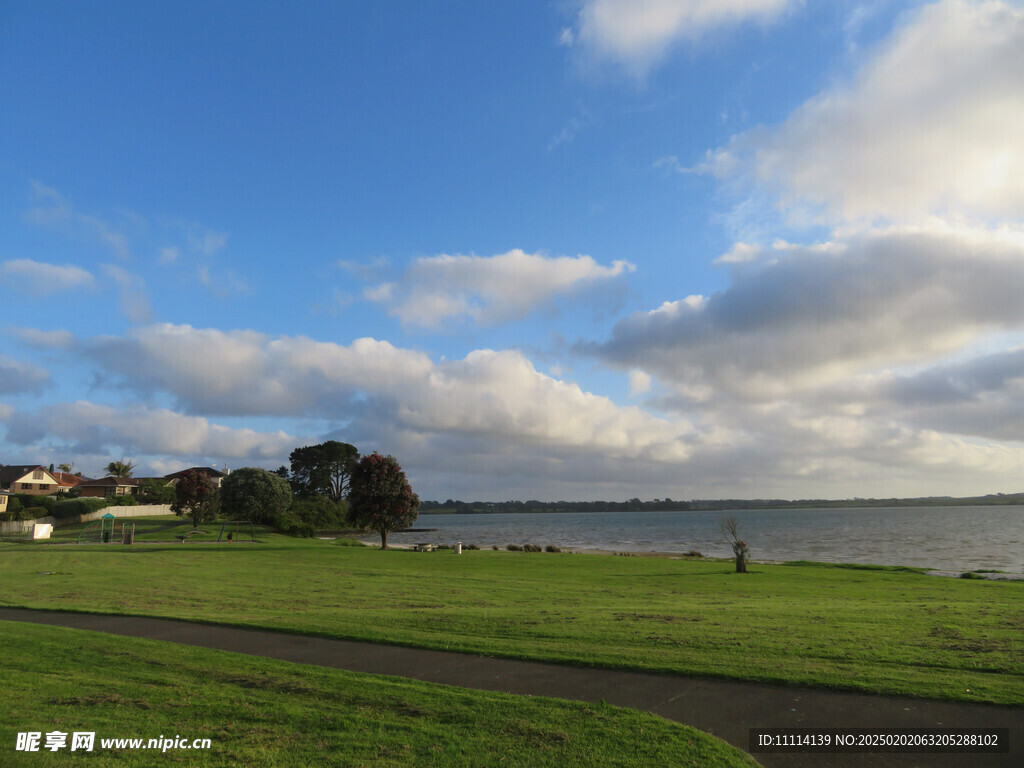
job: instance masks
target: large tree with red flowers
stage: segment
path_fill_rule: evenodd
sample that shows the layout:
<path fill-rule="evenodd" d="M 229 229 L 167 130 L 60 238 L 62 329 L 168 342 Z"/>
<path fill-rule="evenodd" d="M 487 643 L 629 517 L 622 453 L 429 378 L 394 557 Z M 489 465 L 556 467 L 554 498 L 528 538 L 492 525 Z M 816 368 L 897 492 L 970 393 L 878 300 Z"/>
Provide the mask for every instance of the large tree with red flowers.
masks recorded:
<path fill-rule="evenodd" d="M 382 456 L 375 452 L 360 459 L 352 471 L 348 498 L 349 506 L 348 516 L 351 523 L 356 526 L 376 531 L 381 535 L 381 549 L 387 549 L 387 532 L 408 527 L 418 516 L 419 498 L 412 490 L 401 467 L 393 456 Z"/>

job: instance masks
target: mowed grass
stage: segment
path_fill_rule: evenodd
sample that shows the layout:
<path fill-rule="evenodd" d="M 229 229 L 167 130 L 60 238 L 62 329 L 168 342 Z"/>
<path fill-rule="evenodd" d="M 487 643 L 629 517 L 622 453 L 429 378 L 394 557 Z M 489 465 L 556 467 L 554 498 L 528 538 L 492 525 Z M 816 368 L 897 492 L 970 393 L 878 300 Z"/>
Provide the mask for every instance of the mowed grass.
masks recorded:
<path fill-rule="evenodd" d="M 733 574 L 731 563 L 650 558 L 482 551 L 419 553 L 355 548 L 270 536 L 267 543 L 254 545 L 66 546 L 0 545 L 0 601 L 9 605 L 83 611 L 153 615 L 518 658 L 1006 704 L 1024 704 L 1024 584 L 937 578 L 912 570 L 754 564 L 751 574 Z"/>
<path fill-rule="evenodd" d="M 0 621 L 0 637 L 5 657 L 0 742 L 4 766 L 146 766 L 160 765 L 272 767 L 335 766 L 429 766 L 459 768 L 466 766 L 719 766 L 737 768 L 757 765 L 748 755 L 711 736 L 652 715 L 615 707 L 477 691 L 254 658 L 243 655 L 84 631 Z M 210 739 L 210 750 L 103 749 L 104 738 L 180 738 L 191 744 L 194 739 Z M 66 732 L 68 745 L 59 751 L 15 752 L 17 732 Z M 94 752 L 70 751 L 72 733 L 95 732 Z"/>
<path fill-rule="evenodd" d="M 190 518 L 173 515 L 121 519 L 115 521 L 114 538 L 119 542 L 121 538 L 122 522 L 126 528 L 134 528 L 136 542 L 143 543 L 160 542 L 177 543 L 179 536 L 187 535 L 189 543 L 201 542 L 206 543 L 216 542 L 221 532 L 222 522 L 205 523 L 196 530 Z M 78 543 L 79 537 L 83 529 L 87 528 L 97 537 L 99 520 L 92 523 L 55 528 L 48 541 L 34 542 L 41 547 L 56 544 Z M 229 531 L 241 541 L 251 541 L 251 533 L 248 525 L 242 526 L 228 525 L 225 530 L 225 537 Z M 273 535 L 273 530 L 267 526 L 252 526 L 258 538 L 264 535 Z"/>

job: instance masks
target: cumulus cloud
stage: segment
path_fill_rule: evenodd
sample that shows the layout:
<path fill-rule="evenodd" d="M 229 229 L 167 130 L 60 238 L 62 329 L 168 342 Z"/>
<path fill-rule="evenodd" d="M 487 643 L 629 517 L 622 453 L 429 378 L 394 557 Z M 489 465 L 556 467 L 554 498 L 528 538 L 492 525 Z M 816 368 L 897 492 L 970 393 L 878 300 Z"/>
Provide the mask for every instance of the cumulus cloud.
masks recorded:
<path fill-rule="evenodd" d="M 398 283 L 385 283 L 368 289 L 363 293 L 368 299 L 391 304 L 390 312 L 400 318 L 403 324 L 436 328 L 448 319 L 467 317 L 478 323 L 491 324 L 520 319 L 539 307 L 550 305 L 558 296 L 575 293 L 633 271 L 635 266 L 625 261 L 614 261 L 610 267 L 600 266 L 591 256 L 551 257 L 516 250 L 490 257 L 471 255 L 444 255 L 417 259 Z"/>
<path fill-rule="evenodd" d="M 0 394 L 10 394 L 40 391 L 50 383 L 51 377 L 49 371 L 33 364 L 16 360 L 0 353 Z"/>
<path fill-rule="evenodd" d="M 982 220 L 1019 218 L 1024 202 L 1024 79 L 1024 8 L 1001 1 L 944 0 L 910 12 L 900 27 L 868 57 L 854 77 L 811 98 L 778 127 L 759 129 L 734 137 L 729 145 L 711 153 L 702 168 L 726 179 L 743 181 L 776 198 L 792 219 L 802 214 L 822 215 L 828 223 L 919 220 L 935 215 Z"/>
<path fill-rule="evenodd" d="M 634 75 L 642 76 L 661 60 L 672 45 L 680 41 L 695 39 L 714 29 L 731 26 L 750 20 L 763 21 L 771 20 L 788 8 L 798 4 L 795 0 L 584 0 L 574 28 L 563 30 L 560 41 L 564 45 L 581 47 L 587 54 L 619 64 Z"/>
<path fill-rule="evenodd" d="M 248 429 L 235 429 L 212 423 L 205 418 L 183 415 L 166 409 L 152 409 L 141 406 L 121 408 L 80 401 L 47 406 L 32 414 L 22 413 L 13 415 L 8 422 L 7 440 L 24 445 L 50 437 L 74 443 L 76 451 L 100 453 L 106 448 L 115 446 L 130 452 L 195 456 L 210 456 L 229 459 L 277 459 L 288 454 L 297 444 L 297 438 L 281 431 L 267 434 Z"/>
<path fill-rule="evenodd" d="M 365 338 L 346 346 L 302 337 L 270 337 L 250 331 L 227 332 L 163 324 L 138 330 L 132 337 L 102 337 L 85 342 L 85 350 L 106 371 L 119 375 L 125 385 L 141 392 L 169 392 L 185 412 L 207 414 L 305 416 L 351 421 L 371 427 L 375 434 L 388 429 L 409 434 L 463 436 L 515 444 L 591 450 L 668 462 L 685 461 L 689 453 L 687 439 L 693 430 L 686 422 L 659 419 L 636 407 L 620 407 L 610 400 L 540 373 L 520 352 L 476 350 L 462 359 L 436 363 L 421 352 L 398 348 L 384 341 Z"/>
<path fill-rule="evenodd" d="M 709 297 L 692 297 L 619 321 L 608 342 L 586 347 L 619 368 L 642 368 L 678 386 L 699 401 L 714 390 L 742 399 L 766 401 L 819 387 L 846 376 L 887 366 L 928 363 L 974 342 L 991 331 L 1024 327 L 1024 237 L 1013 233 L 946 229 L 940 231 L 894 230 L 859 235 L 821 247 L 779 246 L 756 263 L 735 269 L 731 286 Z"/>
<path fill-rule="evenodd" d="M 91 273 L 79 267 L 69 264 L 61 266 L 39 262 L 29 259 L 8 260 L 0 265 L 0 273 L 8 282 L 8 286 L 17 286 L 17 291 L 38 296 L 46 296 L 58 292 L 94 288 L 95 280 Z"/>

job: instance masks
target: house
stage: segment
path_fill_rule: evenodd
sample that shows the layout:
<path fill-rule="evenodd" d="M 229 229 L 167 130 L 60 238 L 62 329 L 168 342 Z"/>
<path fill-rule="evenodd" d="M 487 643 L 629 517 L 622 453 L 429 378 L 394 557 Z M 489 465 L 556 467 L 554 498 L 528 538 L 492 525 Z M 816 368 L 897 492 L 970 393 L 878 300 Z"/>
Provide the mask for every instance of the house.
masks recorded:
<path fill-rule="evenodd" d="M 4 491 L 0 491 L 0 514 L 6 513 L 8 509 L 8 501 L 10 494 Z"/>
<path fill-rule="evenodd" d="M 174 484 L 186 473 L 192 471 L 196 471 L 204 475 L 209 478 L 218 490 L 221 486 L 222 480 L 229 473 L 220 471 L 212 467 L 190 467 L 190 468 L 166 475 L 165 478 Z"/>
<path fill-rule="evenodd" d="M 59 481 L 42 465 L 9 465 L 0 470 L 0 490 L 33 495 L 50 495 L 56 493 L 59 489 Z"/>
<path fill-rule="evenodd" d="M 79 475 L 63 472 L 54 472 L 53 475 L 58 481 L 58 492 L 68 492 L 89 479 Z"/>
<path fill-rule="evenodd" d="M 122 495 L 138 495 L 140 486 L 146 481 L 142 478 L 112 477 L 107 477 L 94 480 L 86 480 L 78 484 L 77 487 L 83 497 L 111 498 Z"/>

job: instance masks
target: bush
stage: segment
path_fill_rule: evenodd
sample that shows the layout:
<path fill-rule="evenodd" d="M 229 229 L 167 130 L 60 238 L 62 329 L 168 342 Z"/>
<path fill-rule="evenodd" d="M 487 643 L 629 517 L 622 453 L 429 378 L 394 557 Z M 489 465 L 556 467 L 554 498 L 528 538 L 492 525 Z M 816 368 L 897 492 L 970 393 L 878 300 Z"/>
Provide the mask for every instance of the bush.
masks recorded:
<path fill-rule="evenodd" d="M 22 515 L 22 520 L 30 520 L 42 517 L 49 516 L 49 511 L 45 507 L 38 506 L 34 507 L 28 507 L 23 510 Z"/>
<path fill-rule="evenodd" d="M 543 551 L 539 545 L 527 544 L 523 546 L 523 552 L 536 552 L 538 553 Z"/>
<path fill-rule="evenodd" d="M 329 497 L 317 495 L 317 496 L 294 497 L 288 513 L 295 519 L 306 523 L 318 530 L 336 530 L 348 528 L 347 515 L 348 507 L 347 502 L 334 503 Z"/>
<path fill-rule="evenodd" d="M 117 506 L 137 506 L 139 503 L 138 499 L 130 495 L 117 495 L 112 500 L 112 505 Z"/>
<path fill-rule="evenodd" d="M 103 498 L 78 498 L 59 502 L 54 505 L 52 515 L 56 518 L 61 519 L 65 519 L 79 515 L 84 515 L 104 508 L 110 505 L 110 501 Z"/>
<path fill-rule="evenodd" d="M 46 511 L 40 516 L 45 516 L 49 515 L 55 503 L 54 499 L 48 496 L 42 496 L 20 493 L 13 496 L 11 500 L 18 499 L 21 507 L 43 507 Z"/>
<path fill-rule="evenodd" d="M 545 547 L 545 551 L 551 553 L 559 553 L 562 551 L 559 547 L 552 545 L 548 545 Z"/>
<path fill-rule="evenodd" d="M 479 550 L 480 548 L 478 545 L 474 544 L 469 544 L 464 546 L 465 551 L 466 550 Z"/>
<path fill-rule="evenodd" d="M 965 579 L 985 579 L 988 578 L 980 573 L 970 572 L 963 572 L 958 578 Z"/>
<path fill-rule="evenodd" d="M 509 551 L 516 552 L 522 551 L 522 547 L 518 545 L 514 544 L 510 544 L 505 548 Z"/>
<path fill-rule="evenodd" d="M 220 490 L 220 504 L 224 515 L 241 520 L 248 520 L 255 523 L 272 523 L 287 512 L 292 503 L 292 493 L 288 482 L 279 476 L 264 469 L 251 467 L 238 469 L 223 479 Z"/>
<path fill-rule="evenodd" d="M 274 527 L 281 532 L 291 535 L 303 538 L 312 538 L 315 534 L 315 530 L 311 525 L 288 514 L 283 514 L 274 519 Z"/>

